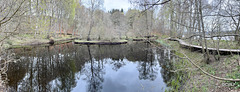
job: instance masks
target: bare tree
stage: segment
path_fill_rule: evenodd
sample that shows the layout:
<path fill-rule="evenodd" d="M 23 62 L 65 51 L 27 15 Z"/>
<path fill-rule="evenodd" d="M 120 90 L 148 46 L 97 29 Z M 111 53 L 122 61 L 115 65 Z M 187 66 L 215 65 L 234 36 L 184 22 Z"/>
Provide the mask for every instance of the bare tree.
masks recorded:
<path fill-rule="evenodd" d="M 0 73 L 1 74 L 0 79 L 0 86 L 6 89 L 2 89 L 2 90 L 6 91 L 9 89 L 6 87 L 7 81 L 8 83 L 7 76 L 7 71 L 8 63 L 13 62 L 15 62 L 19 60 L 15 59 L 15 54 L 10 51 L 11 50 L 6 50 L 5 46 L 3 44 L 6 39 L 7 39 L 15 33 L 20 29 L 21 16 L 25 13 L 23 5 L 25 4 L 25 0 L 10 0 L 6 1 L 0 1 L 0 36 L 1 34 L 0 41 L 0 65 L 1 63 L 0 70 L 1 70 Z M 6 34 L 6 35 L 4 34 L 5 32 Z"/>
<path fill-rule="evenodd" d="M 92 29 L 94 26 L 94 20 L 93 19 L 95 10 L 101 7 L 102 7 L 102 6 L 104 2 L 103 0 L 90 0 L 88 1 L 90 17 L 89 22 L 90 20 L 89 26 L 90 24 L 87 38 L 88 41 L 92 40 L 90 38 L 90 37 Z"/>

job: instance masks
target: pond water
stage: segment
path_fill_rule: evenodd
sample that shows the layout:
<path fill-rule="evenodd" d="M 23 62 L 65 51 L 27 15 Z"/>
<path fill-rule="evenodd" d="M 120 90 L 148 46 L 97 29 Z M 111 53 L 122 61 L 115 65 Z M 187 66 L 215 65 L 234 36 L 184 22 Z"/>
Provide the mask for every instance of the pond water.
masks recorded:
<path fill-rule="evenodd" d="M 155 48 L 150 45 L 146 43 L 140 42 L 133 42 L 128 44 L 120 45 L 77 45 L 70 43 L 53 46 L 42 47 L 38 47 L 31 49 L 15 49 L 14 51 L 18 57 L 22 57 L 21 61 L 9 64 L 7 74 L 8 81 L 7 86 L 15 91 L 26 92 L 93 92 L 164 92 L 164 90 L 168 88 L 167 82 L 168 82 L 173 74 L 168 71 L 172 69 L 172 65 L 169 61 L 170 59 L 174 59 L 174 57 L 170 56 L 170 50 L 166 49 L 161 49 Z"/>

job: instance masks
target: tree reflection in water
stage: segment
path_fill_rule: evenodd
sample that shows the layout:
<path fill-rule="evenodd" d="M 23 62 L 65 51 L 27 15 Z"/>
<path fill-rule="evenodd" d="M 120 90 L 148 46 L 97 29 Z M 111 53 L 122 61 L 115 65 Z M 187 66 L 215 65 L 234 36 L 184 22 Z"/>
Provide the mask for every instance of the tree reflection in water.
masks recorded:
<path fill-rule="evenodd" d="M 167 83 L 169 80 L 170 82 L 171 76 L 173 76 L 173 72 L 170 72 L 170 70 L 173 70 L 173 66 L 171 60 L 172 58 L 174 61 L 175 56 L 174 58 L 170 53 L 172 52 L 168 49 L 158 49 L 157 52 L 158 55 L 156 56 L 158 56 L 157 59 L 162 69 L 161 68 L 161 73 L 163 77 L 164 82 Z"/>
<path fill-rule="evenodd" d="M 139 79 L 147 80 L 148 79 L 152 81 L 153 81 L 156 79 L 158 72 L 157 74 L 158 68 L 156 68 L 157 63 L 154 62 L 154 58 L 155 60 L 153 51 L 154 49 L 148 45 L 151 45 L 148 43 L 146 43 L 146 46 L 144 50 L 142 50 L 141 54 L 144 54 L 141 56 L 144 56 L 144 60 L 139 62 L 138 71 L 139 69 Z"/>
<path fill-rule="evenodd" d="M 100 91 L 102 88 L 102 82 L 104 81 L 103 77 L 104 71 L 103 72 L 103 67 L 100 61 L 97 61 L 93 60 L 93 58 L 91 52 L 90 46 L 89 45 L 87 46 L 88 50 L 89 57 L 90 63 L 90 69 L 86 68 L 88 69 L 84 69 L 85 73 L 87 76 L 87 81 L 89 82 L 88 86 L 89 84 L 88 88 L 88 92 L 100 92 Z"/>
<path fill-rule="evenodd" d="M 132 69 L 136 68 L 136 72 L 138 72 L 138 80 L 144 80 L 155 81 L 158 77 L 158 76 L 162 74 L 164 82 L 168 81 L 171 75 L 168 71 L 169 68 L 171 68 L 171 63 L 168 62 L 169 56 L 163 51 L 152 47 L 146 43 L 139 42 L 135 43 L 131 43 L 123 45 L 93 45 L 89 46 L 85 45 L 75 45 L 71 43 L 54 46 L 46 47 L 38 47 L 30 49 L 15 49 L 16 54 L 25 58 L 20 62 L 13 63 L 9 64 L 8 69 L 9 71 L 7 72 L 9 81 L 8 86 L 18 91 L 39 91 L 37 92 L 60 91 L 67 92 L 72 91 L 79 84 L 79 80 L 83 81 L 86 81 L 86 91 L 91 92 L 101 92 L 105 86 L 106 73 L 110 71 L 105 68 L 110 66 L 112 70 L 116 72 L 121 72 L 121 69 L 128 65 L 130 63 L 136 64 L 136 67 L 131 67 Z M 80 79 L 77 77 L 84 76 L 84 78 L 81 77 Z M 127 76 L 125 75 L 119 75 L 122 76 Z M 135 72 L 131 74 L 136 74 Z"/>
<path fill-rule="evenodd" d="M 72 57 L 71 53 L 70 53 L 63 55 L 62 52 L 63 45 L 48 48 L 34 48 L 35 50 L 28 51 L 26 54 L 26 52 L 20 53 L 25 58 L 20 62 L 12 63 L 9 65 L 8 78 L 10 80 L 8 85 L 13 88 L 17 91 L 29 92 L 29 91 L 33 92 L 38 91 L 38 92 L 59 91 L 71 91 L 72 88 L 76 86 L 75 75 L 76 71 L 74 61 L 75 63 L 74 59 L 71 59 Z M 50 50 L 47 49 L 52 49 Z"/>

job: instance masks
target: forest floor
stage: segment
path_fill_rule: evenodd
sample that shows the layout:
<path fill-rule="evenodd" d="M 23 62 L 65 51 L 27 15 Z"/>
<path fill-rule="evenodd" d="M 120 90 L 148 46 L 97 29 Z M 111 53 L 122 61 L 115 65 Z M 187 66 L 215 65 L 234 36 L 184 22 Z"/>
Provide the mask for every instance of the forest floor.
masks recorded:
<path fill-rule="evenodd" d="M 188 91 L 195 92 L 239 92 L 240 90 L 240 82 L 232 82 L 222 81 L 218 80 L 206 75 L 199 70 L 199 69 L 195 67 L 189 62 L 185 59 L 183 58 L 179 58 L 180 60 L 173 62 L 175 77 L 168 83 L 172 86 L 172 91 L 177 91 L 190 92 Z M 214 61 L 214 57 L 215 56 L 211 55 L 211 60 L 210 64 L 206 64 L 206 62 L 203 62 L 203 54 L 198 52 L 194 52 L 190 50 L 181 48 L 178 42 L 171 41 L 165 40 L 160 41 L 166 44 L 172 48 L 175 52 L 174 54 L 179 57 L 183 57 L 185 56 L 181 53 L 185 53 L 189 58 L 206 71 L 213 75 L 220 77 L 227 78 L 236 78 L 240 79 L 240 56 L 238 55 L 233 55 L 221 56 L 219 61 Z"/>

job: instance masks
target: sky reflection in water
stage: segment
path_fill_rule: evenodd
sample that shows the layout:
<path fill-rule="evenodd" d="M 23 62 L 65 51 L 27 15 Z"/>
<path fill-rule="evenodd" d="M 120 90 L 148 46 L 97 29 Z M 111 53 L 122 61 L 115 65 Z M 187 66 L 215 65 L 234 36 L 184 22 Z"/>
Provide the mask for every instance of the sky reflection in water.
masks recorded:
<path fill-rule="evenodd" d="M 40 92 L 53 91 L 70 92 L 68 91 L 77 92 L 163 92 L 167 87 L 166 83 L 170 78 L 172 74 L 169 71 L 172 66 L 168 61 L 174 57 L 169 56 L 170 51 L 166 49 L 162 50 L 153 48 L 147 43 L 138 42 L 136 43 L 131 43 L 124 45 L 96 45 L 92 46 L 80 45 L 75 45 L 71 43 L 60 45 L 48 47 L 38 47 L 30 50 L 28 49 L 16 49 L 15 52 L 20 56 L 25 57 L 21 62 L 13 63 L 9 65 L 8 77 L 9 81 L 8 86 L 17 91 L 36 91 Z"/>

